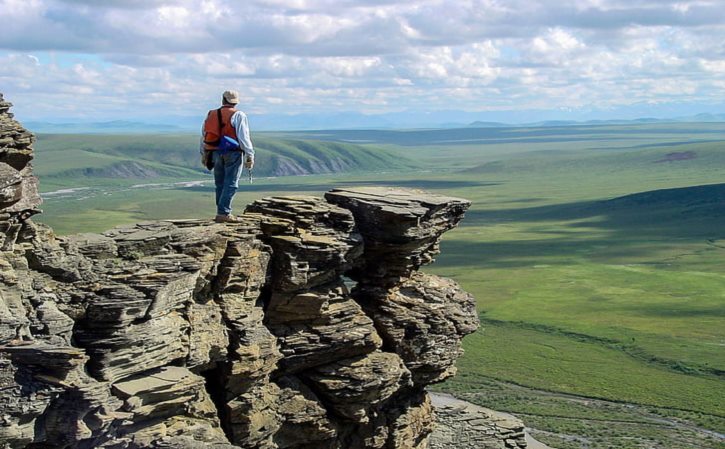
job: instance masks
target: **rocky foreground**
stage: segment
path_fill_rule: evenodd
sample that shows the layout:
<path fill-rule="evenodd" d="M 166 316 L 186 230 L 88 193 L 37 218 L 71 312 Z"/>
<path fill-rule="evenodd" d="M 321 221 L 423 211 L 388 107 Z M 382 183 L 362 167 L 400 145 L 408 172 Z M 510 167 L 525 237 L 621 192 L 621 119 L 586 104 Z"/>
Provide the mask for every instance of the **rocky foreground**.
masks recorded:
<path fill-rule="evenodd" d="M 429 449 L 517 449 L 537 447 L 541 449 L 552 449 L 526 436 L 521 420 L 509 414 L 498 412 L 443 394 L 432 394 L 432 403 L 436 412 L 436 429 L 431 436 Z M 534 446 L 529 445 L 528 441 L 532 442 Z"/>
<path fill-rule="evenodd" d="M 41 203 L 31 165 L 33 136 L 15 122 L 0 94 L 0 415 L 0 448 L 276 448 L 285 449 L 426 448 L 435 418 L 426 386 L 455 374 L 454 362 L 461 353 L 461 338 L 479 327 L 473 299 L 453 281 L 417 271 L 422 265 L 432 262 L 442 233 L 456 226 L 470 204 L 465 200 L 396 189 L 369 188 L 332 190 L 322 198 L 304 196 L 262 199 L 248 206 L 240 224 L 216 224 L 208 220 L 160 221 L 113 229 L 105 233 L 56 237 L 52 230 L 31 220 Z"/>

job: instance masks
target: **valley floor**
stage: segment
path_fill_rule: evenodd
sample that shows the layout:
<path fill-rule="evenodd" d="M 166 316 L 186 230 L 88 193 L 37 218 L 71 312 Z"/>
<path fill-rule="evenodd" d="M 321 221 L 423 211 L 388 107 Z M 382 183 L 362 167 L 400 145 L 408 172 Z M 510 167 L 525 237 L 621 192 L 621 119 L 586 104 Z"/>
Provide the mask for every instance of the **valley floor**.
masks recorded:
<path fill-rule="evenodd" d="M 318 194 L 340 186 L 385 185 L 418 188 L 474 201 L 460 227 L 445 236 L 439 259 L 425 271 L 453 278 L 476 297 L 483 328 L 463 341 L 466 353 L 458 363 L 459 375 L 438 388 L 470 402 L 520 416 L 539 440 L 557 449 L 668 449 L 725 449 L 725 273 L 725 124 L 684 124 L 676 126 L 602 126 L 529 129 L 322 132 L 292 135 L 296 138 L 375 142 L 366 148 L 372 153 L 379 147 L 423 166 L 417 169 L 260 179 L 241 186 L 235 202 L 238 208 L 266 195 Z M 41 188 L 46 194 L 45 213 L 36 219 L 52 225 L 60 234 L 102 231 L 116 225 L 148 220 L 213 217 L 213 191 L 209 177 L 197 176 L 117 181 L 88 177 L 41 176 Z M 48 146 L 45 159 L 39 140 L 37 166 L 49 173 L 64 156 Z"/>
<path fill-rule="evenodd" d="M 482 406 L 511 413 L 524 421 L 531 436 L 544 444 L 556 449 L 655 449 L 720 449 L 725 447 L 725 435 L 704 428 L 677 410 L 595 399 L 579 396 L 550 392 L 491 379 L 479 379 L 479 387 L 470 391 L 455 393 L 461 399 Z"/>

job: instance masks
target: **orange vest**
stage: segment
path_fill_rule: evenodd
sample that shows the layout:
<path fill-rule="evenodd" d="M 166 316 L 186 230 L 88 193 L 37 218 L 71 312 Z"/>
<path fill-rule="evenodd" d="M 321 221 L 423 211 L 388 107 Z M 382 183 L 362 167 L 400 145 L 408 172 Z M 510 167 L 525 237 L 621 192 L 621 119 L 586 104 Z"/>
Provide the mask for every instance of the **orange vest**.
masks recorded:
<path fill-rule="evenodd" d="M 219 144 L 219 140 L 224 136 L 228 136 L 238 141 L 235 129 L 231 122 L 231 118 L 237 110 L 232 106 L 222 106 L 221 108 L 208 111 L 204 124 L 204 149 L 210 151 L 216 150 Z"/>

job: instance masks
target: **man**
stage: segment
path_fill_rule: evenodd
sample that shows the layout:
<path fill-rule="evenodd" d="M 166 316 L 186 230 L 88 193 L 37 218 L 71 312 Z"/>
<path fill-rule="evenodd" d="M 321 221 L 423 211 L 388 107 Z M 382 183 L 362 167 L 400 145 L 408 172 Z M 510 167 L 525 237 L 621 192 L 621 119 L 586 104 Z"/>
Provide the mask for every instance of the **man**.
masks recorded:
<path fill-rule="evenodd" d="M 217 213 L 214 221 L 221 223 L 239 221 L 232 213 L 231 202 L 236 192 L 243 167 L 251 170 L 254 165 L 254 150 L 249 131 L 248 119 L 245 113 L 234 108 L 239 102 L 239 92 L 230 90 L 223 93 L 221 109 L 210 110 L 202 130 L 202 140 L 203 150 L 211 152 L 211 160 L 215 180 Z M 239 143 L 239 147 L 229 151 L 220 150 L 218 138 L 224 138 L 224 136 L 230 137 Z M 218 130 L 217 141 L 209 142 L 209 129 Z"/>

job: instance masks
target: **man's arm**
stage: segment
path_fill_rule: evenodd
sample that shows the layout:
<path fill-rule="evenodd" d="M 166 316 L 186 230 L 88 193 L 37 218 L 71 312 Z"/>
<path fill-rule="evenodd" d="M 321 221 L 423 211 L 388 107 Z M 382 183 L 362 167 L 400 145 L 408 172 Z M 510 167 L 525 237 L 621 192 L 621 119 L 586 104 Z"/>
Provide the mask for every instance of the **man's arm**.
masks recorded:
<path fill-rule="evenodd" d="M 240 111 L 238 111 L 232 115 L 232 124 L 235 128 L 238 140 L 246 155 L 247 161 L 251 160 L 253 164 L 255 154 L 253 145 L 250 136 L 248 121 L 248 119 L 245 113 Z"/>
<path fill-rule="evenodd" d="M 205 133 L 205 125 L 206 124 L 202 123 L 201 130 L 200 143 L 199 150 L 202 155 L 205 150 L 205 145 L 204 141 Z"/>

